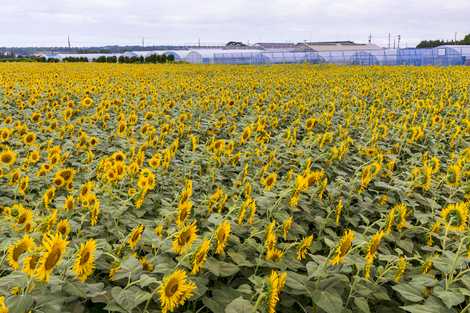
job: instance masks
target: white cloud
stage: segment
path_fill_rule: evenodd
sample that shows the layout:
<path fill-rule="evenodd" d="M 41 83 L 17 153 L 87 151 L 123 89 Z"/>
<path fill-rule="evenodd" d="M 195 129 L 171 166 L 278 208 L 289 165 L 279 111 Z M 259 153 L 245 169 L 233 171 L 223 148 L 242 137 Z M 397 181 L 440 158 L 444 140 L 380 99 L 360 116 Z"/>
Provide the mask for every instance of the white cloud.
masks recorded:
<path fill-rule="evenodd" d="M 250 0 L 207 0 L 198 2 L 187 0 L 176 0 L 169 2 L 150 0 L 3 0 L 1 7 L 0 29 L 9 29 L 8 33 L 0 38 L 0 45 L 26 45 L 50 41 L 50 45 L 63 42 L 69 33 L 76 45 L 92 45 L 116 43 L 123 44 L 137 44 L 144 35 L 148 44 L 163 43 L 181 43 L 196 42 L 199 38 L 204 42 L 225 42 L 230 40 L 257 41 L 347 40 L 366 41 L 370 32 L 373 36 L 373 41 L 386 45 L 388 31 L 394 35 L 401 34 L 404 43 L 415 44 L 422 39 L 444 38 L 451 39 L 456 31 L 462 36 L 470 31 L 468 16 L 470 9 L 470 1 L 466 0 L 357 0 Z"/>

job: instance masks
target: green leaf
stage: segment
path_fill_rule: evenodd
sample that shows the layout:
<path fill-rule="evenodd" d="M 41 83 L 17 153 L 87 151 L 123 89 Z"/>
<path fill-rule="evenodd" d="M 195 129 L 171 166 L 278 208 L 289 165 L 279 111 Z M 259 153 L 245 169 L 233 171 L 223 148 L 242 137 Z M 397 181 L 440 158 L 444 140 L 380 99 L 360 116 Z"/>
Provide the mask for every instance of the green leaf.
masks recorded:
<path fill-rule="evenodd" d="M 129 258 L 125 260 L 121 263 L 119 268 L 117 272 L 114 275 L 112 279 L 114 281 L 122 279 L 128 279 L 130 275 L 131 277 L 136 276 L 137 272 L 141 271 L 142 267 L 140 263 L 137 259 L 133 257 L 129 257 Z"/>
<path fill-rule="evenodd" d="M 313 303 L 323 310 L 328 313 L 335 313 L 342 312 L 343 308 L 343 302 L 341 297 L 337 293 L 332 290 L 328 291 L 323 291 L 317 290 L 312 293 L 312 299 Z"/>
<path fill-rule="evenodd" d="M 120 306 L 124 308 L 129 311 L 132 311 L 136 307 L 142 303 L 150 299 L 151 298 L 151 294 L 135 286 L 133 286 L 127 289 L 123 289 L 119 287 L 115 287 L 111 289 L 111 294 L 113 298 L 116 302 Z"/>
<path fill-rule="evenodd" d="M 449 309 L 465 301 L 465 296 L 459 292 L 460 291 L 454 289 L 453 291 L 437 290 L 433 290 L 433 294 L 440 298 Z"/>
<path fill-rule="evenodd" d="M 154 283 L 157 283 L 158 281 L 157 279 L 146 274 L 142 274 L 139 280 L 139 286 L 143 288 L 148 286 Z"/>
<path fill-rule="evenodd" d="M 413 304 L 415 305 L 404 306 L 400 307 L 404 310 L 411 313 L 449 313 L 447 309 L 445 307 L 434 304 Z"/>
<path fill-rule="evenodd" d="M 370 311 L 367 299 L 363 297 L 355 297 L 354 299 L 354 303 L 358 308 L 361 312 L 366 313 L 370 313 Z"/>
<path fill-rule="evenodd" d="M 20 295 L 18 296 L 10 297 L 7 302 L 7 305 L 9 309 L 8 313 L 25 313 L 29 312 L 33 305 L 33 300 L 32 296 L 28 295 Z"/>
<path fill-rule="evenodd" d="M 234 264 L 221 261 L 219 261 L 213 258 L 209 258 L 206 262 L 206 267 L 210 272 L 219 277 L 226 277 L 231 276 L 235 274 L 239 271 L 239 267 L 238 266 Z"/>
<path fill-rule="evenodd" d="M 225 311 L 225 313 L 242 313 L 240 312 L 246 313 L 250 313 L 254 311 L 254 308 L 250 302 L 242 297 L 237 297 L 239 298 L 234 299 L 230 304 L 226 306 Z"/>
<path fill-rule="evenodd" d="M 0 278 L 0 288 L 4 288 L 8 290 L 13 288 L 16 287 L 22 288 L 26 287 L 26 286 L 28 282 L 28 278 L 25 273 L 21 272 L 13 272 L 10 274 Z"/>
<path fill-rule="evenodd" d="M 202 300 L 203 304 L 211 311 L 214 313 L 224 312 L 224 306 L 223 304 L 212 299 L 207 297 L 203 297 Z"/>
<path fill-rule="evenodd" d="M 308 280 L 306 276 L 293 272 L 289 271 L 288 273 L 287 271 L 286 285 L 287 287 L 298 290 L 304 290 L 306 289 L 306 285 Z"/>
<path fill-rule="evenodd" d="M 400 284 L 392 287 L 395 291 L 399 293 L 402 297 L 409 301 L 414 302 L 418 302 L 424 300 L 419 290 L 414 287 L 409 285 L 410 284 Z"/>

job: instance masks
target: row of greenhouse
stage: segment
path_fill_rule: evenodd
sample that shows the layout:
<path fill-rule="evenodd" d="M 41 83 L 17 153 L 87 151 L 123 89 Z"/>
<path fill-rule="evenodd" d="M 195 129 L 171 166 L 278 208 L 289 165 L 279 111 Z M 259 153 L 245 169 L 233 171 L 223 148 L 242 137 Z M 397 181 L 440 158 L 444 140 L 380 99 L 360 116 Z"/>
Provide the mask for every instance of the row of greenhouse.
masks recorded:
<path fill-rule="evenodd" d="M 44 56 L 48 58 L 53 58 L 61 60 L 76 57 L 81 57 L 93 61 L 103 56 L 110 57 L 147 57 L 151 55 L 159 55 L 172 56 L 175 62 L 185 62 L 195 64 L 271 64 L 318 63 L 364 65 L 444 65 L 461 65 L 470 62 L 470 46 L 442 46 L 437 48 L 421 49 L 414 48 L 398 49 L 386 49 L 335 51 L 277 51 L 271 52 L 258 49 L 202 49 L 162 51 L 133 51 L 120 54 L 57 54 Z"/>

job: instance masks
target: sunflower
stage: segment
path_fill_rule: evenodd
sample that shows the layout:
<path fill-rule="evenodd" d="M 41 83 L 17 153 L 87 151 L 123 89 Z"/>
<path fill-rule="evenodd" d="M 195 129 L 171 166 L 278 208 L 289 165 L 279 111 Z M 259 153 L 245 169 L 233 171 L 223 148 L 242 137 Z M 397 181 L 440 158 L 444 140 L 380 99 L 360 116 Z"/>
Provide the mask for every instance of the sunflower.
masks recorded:
<path fill-rule="evenodd" d="M 380 243 L 384 234 L 384 230 L 382 230 L 373 235 L 368 244 L 367 253 L 365 258 L 364 275 L 365 279 L 369 279 L 372 267 L 376 254 L 377 251 L 380 245 Z"/>
<path fill-rule="evenodd" d="M 22 254 L 26 253 L 24 252 L 29 252 L 33 250 L 35 246 L 33 239 L 29 236 L 28 235 L 24 235 L 23 237 L 10 245 L 7 250 L 7 260 L 11 268 L 12 267 L 16 271 L 19 267 L 19 260 Z"/>
<path fill-rule="evenodd" d="M 265 241 L 264 245 L 268 250 L 271 249 L 275 246 L 277 241 L 277 237 L 275 232 L 276 222 L 274 219 L 266 228 Z"/>
<path fill-rule="evenodd" d="M 346 255 L 347 255 L 352 245 L 352 242 L 355 236 L 354 235 L 353 231 L 349 230 L 346 230 L 335 250 L 336 255 L 335 256 L 330 262 L 332 265 L 336 265 L 341 263 Z"/>
<path fill-rule="evenodd" d="M 69 211 L 73 210 L 75 201 L 74 202 L 74 197 L 71 195 L 70 195 L 66 197 L 64 204 L 64 209 L 65 211 Z"/>
<path fill-rule="evenodd" d="M 56 226 L 56 230 L 58 234 L 59 233 L 65 238 L 67 238 L 71 230 L 71 227 L 69 221 L 66 219 L 64 219 L 60 221 L 59 222 Z"/>
<path fill-rule="evenodd" d="M 163 234 L 163 226 L 162 224 L 158 224 L 158 226 L 157 224 L 154 230 L 155 235 L 160 238 L 162 238 Z"/>
<path fill-rule="evenodd" d="M 385 233 L 388 234 L 390 233 L 394 224 L 395 220 L 396 213 L 397 207 L 395 206 L 391 208 L 387 216 L 385 228 Z"/>
<path fill-rule="evenodd" d="M 178 205 L 178 209 L 176 219 L 176 224 L 179 228 L 180 227 L 184 224 L 186 220 L 190 215 L 191 214 L 192 202 L 188 200 L 187 200 L 182 203 Z"/>
<path fill-rule="evenodd" d="M 305 129 L 309 132 L 313 129 L 317 121 L 315 118 L 316 117 L 311 117 L 307 119 L 305 123 Z"/>
<path fill-rule="evenodd" d="M 25 195 L 29 185 L 29 176 L 22 176 L 19 182 L 18 190 L 19 194 L 24 196 Z"/>
<path fill-rule="evenodd" d="M 0 162 L 5 165 L 10 166 L 12 166 L 16 161 L 17 156 L 16 152 L 15 152 L 11 150 L 6 150 L 0 153 Z"/>
<path fill-rule="evenodd" d="M 142 234 L 145 228 L 146 227 L 142 224 L 138 225 L 139 226 L 134 227 L 129 236 L 128 240 L 129 246 L 132 248 L 130 249 L 135 249 L 135 248 L 140 240 L 141 240 Z"/>
<path fill-rule="evenodd" d="M 193 222 L 192 224 L 182 227 L 175 236 L 175 238 L 172 243 L 172 248 L 174 252 L 180 255 L 187 251 L 187 250 L 191 248 L 193 242 L 196 241 L 198 228 L 197 227 L 196 222 Z"/>
<path fill-rule="evenodd" d="M 287 240 L 288 233 L 292 226 L 293 222 L 293 218 L 294 217 L 290 216 L 283 222 L 283 236 L 284 240 Z"/>
<path fill-rule="evenodd" d="M 151 168 L 156 169 L 160 167 L 161 163 L 162 157 L 160 153 L 157 153 L 152 156 L 153 157 L 149 160 L 149 164 Z"/>
<path fill-rule="evenodd" d="M 222 254 L 229 238 L 230 233 L 231 229 L 231 225 L 229 221 L 225 220 L 217 227 L 216 232 L 216 237 L 217 241 L 216 254 Z"/>
<path fill-rule="evenodd" d="M 264 189 L 268 190 L 268 191 L 272 189 L 276 183 L 277 179 L 277 174 L 275 173 L 270 173 L 266 178 L 262 179 L 262 185 L 266 188 Z"/>
<path fill-rule="evenodd" d="M 63 239 L 61 235 L 57 233 L 55 236 L 49 235 L 50 234 L 45 235 L 43 239 L 42 248 L 44 252 L 39 259 L 37 268 L 35 276 L 40 280 L 47 282 L 56 265 L 58 265 L 65 252 L 66 249 L 69 242 L 67 240 Z"/>
<path fill-rule="evenodd" d="M 146 257 L 145 255 L 144 257 L 143 257 L 139 259 L 139 263 L 140 263 L 144 271 L 151 272 L 153 272 L 154 268 L 154 264 L 149 261 Z"/>
<path fill-rule="evenodd" d="M 75 170 L 71 168 L 66 168 L 58 171 L 55 175 L 56 178 L 61 177 L 65 183 L 68 183 L 72 181 L 74 177 L 75 173 Z"/>
<path fill-rule="evenodd" d="M 246 126 L 243 131 L 241 136 L 240 137 L 240 144 L 245 144 L 251 136 L 252 132 L 252 130 L 251 126 Z"/>
<path fill-rule="evenodd" d="M 94 137 L 90 137 L 89 139 L 89 143 L 91 146 L 95 146 L 99 143 L 99 139 L 93 136 Z"/>
<path fill-rule="evenodd" d="M 162 313 L 173 312 L 177 307 L 183 305 L 193 294 L 196 286 L 192 281 L 187 280 L 185 271 L 177 269 L 176 271 L 171 274 L 164 277 L 163 281 L 158 290 L 160 296 L 160 300 L 162 307 Z"/>
<path fill-rule="evenodd" d="M 397 264 L 397 269 L 395 273 L 394 280 L 397 283 L 399 283 L 401 279 L 407 268 L 408 264 L 406 257 L 402 256 L 401 256 L 398 261 Z"/>
<path fill-rule="evenodd" d="M 33 123 L 37 123 L 41 118 L 41 113 L 37 112 L 33 112 L 30 118 Z"/>
<path fill-rule="evenodd" d="M 82 202 L 86 200 L 89 193 L 93 192 L 94 186 L 94 182 L 92 181 L 88 181 L 81 186 L 79 196 L 80 201 Z"/>
<path fill-rule="evenodd" d="M 28 224 L 32 222 L 33 218 L 33 211 L 30 209 L 24 208 L 22 204 L 15 206 L 12 207 L 17 209 L 18 213 L 16 219 L 16 228 L 21 228 Z"/>
<path fill-rule="evenodd" d="M 48 188 L 44 194 L 43 197 L 44 206 L 47 208 L 49 207 L 49 205 L 55 196 L 55 191 L 56 191 L 55 187 L 52 186 Z"/>
<path fill-rule="evenodd" d="M 451 231 L 462 232 L 466 230 L 467 226 L 468 219 L 469 213 L 468 208 L 468 204 L 464 202 L 460 202 L 458 203 L 450 204 L 445 208 L 441 211 L 440 216 L 445 222 L 447 228 Z"/>
<path fill-rule="evenodd" d="M 305 237 L 300 243 L 297 252 L 297 259 L 299 260 L 303 260 L 305 257 L 307 252 L 310 248 L 312 244 L 313 240 L 313 233 L 312 235 Z"/>
<path fill-rule="evenodd" d="M 35 143 L 36 139 L 36 134 L 32 132 L 27 132 L 23 137 L 23 143 L 26 145 L 33 145 Z"/>
<path fill-rule="evenodd" d="M 399 217 L 399 221 L 397 225 L 397 229 L 400 231 L 401 229 L 405 228 L 407 224 L 406 220 L 408 213 L 408 209 L 405 204 L 401 203 L 396 205 L 396 210 L 398 211 Z"/>
<path fill-rule="evenodd" d="M 462 167 L 457 164 L 453 164 L 449 166 L 447 172 L 447 182 L 450 186 L 457 187 L 460 185 L 462 174 Z"/>
<path fill-rule="evenodd" d="M 4 296 L 0 296 L 0 313 L 8 313 L 9 311 L 9 310 L 6 304 L 5 303 L 5 298 Z"/>
<path fill-rule="evenodd" d="M 85 98 L 81 100 L 81 106 L 85 108 L 88 108 L 92 106 L 94 102 L 93 101 L 90 97 L 86 96 L 88 97 L 85 97 Z"/>
<path fill-rule="evenodd" d="M 266 256 L 266 260 L 276 262 L 280 260 L 284 255 L 284 251 L 275 247 L 272 248 L 267 250 Z"/>
<path fill-rule="evenodd" d="M 12 132 L 11 130 L 7 128 L 3 128 L 0 132 L 0 138 L 1 142 L 3 142 L 7 141 L 10 137 Z"/>
<path fill-rule="evenodd" d="M 75 261 L 73 265 L 73 271 L 78 279 L 83 282 L 92 274 L 94 270 L 94 266 L 96 246 L 96 242 L 93 238 L 80 245 L 79 251 L 77 252 L 75 257 Z"/>
<path fill-rule="evenodd" d="M 207 239 L 205 239 L 201 244 L 194 255 L 192 263 L 192 269 L 191 274 L 193 275 L 197 274 L 204 265 L 205 261 L 206 261 L 208 252 L 210 248 L 210 245 L 211 241 Z"/>
<path fill-rule="evenodd" d="M 375 255 L 380 245 L 381 240 L 384 235 L 384 231 L 382 230 L 373 235 L 368 244 L 366 259 L 374 259 L 375 257 Z"/>
<path fill-rule="evenodd" d="M 47 229 L 47 231 L 50 231 L 56 223 L 57 221 L 57 209 L 52 209 L 50 215 L 46 217 Z"/>
<path fill-rule="evenodd" d="M 335 211 L 336 217 L 335 222 L 337 226 L 339 225 L 342 212 L 343 208 L 343 203 L 341 198 L 338 202 L 337 207 L 336 205 Z"/>
<path fill-rule="evenodd" d="M 10 173 L 10 177 L 9 184 L 12 185 L 12 186 L 17 184 L 18 183 L 21 176 L 21 173 L 17 168 Z"/>
<path fill-rule="evenodd" d="M 22 271 L 28 275 L 28 276 L 33 277 L 35 274 L 39 259 L 39 256 L 34 254 L 35 255 L 30 255 L 25 257 L 23 261 L 23 266 Z"/>
<path fill-rule="evenodd" d="M 61 176 L 55 176 L 53 179 L 53 183 L 56 188 L 60 188 L 64 186 L 66 182 L 65 181 Z"/>
<path fill-rule="evenodd" d="M 282 272 L 281 274 L 277 274 L 279 273 L 273 269 L 270 276 L 268 280 L 269 289 L 268 306 L 268 313 L 274 313 L 276 312 L 275 308 L 280 299 L 279 298 L 280 293 L 286 282 L 287 274 L 286 272 Z"/>

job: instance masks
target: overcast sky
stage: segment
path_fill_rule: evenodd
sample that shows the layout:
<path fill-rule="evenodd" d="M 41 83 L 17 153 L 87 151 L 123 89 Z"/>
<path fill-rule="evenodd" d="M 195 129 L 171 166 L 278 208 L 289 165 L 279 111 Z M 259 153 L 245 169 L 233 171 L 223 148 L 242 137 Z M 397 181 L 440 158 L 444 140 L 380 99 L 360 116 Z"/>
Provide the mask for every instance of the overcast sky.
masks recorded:
<path fill-rule="evenodd" d="M 286 42 L 338 40 L 352 40 L 366 43 L 371 32 L 372 42 L 387 46 L 389 31 L 392 35 L 392 43 L 396 35 L 401 34 L 402 45 L 414 46 L 422 39 L 453 39 L 455 32 L 459 38 L 470 31 L 470 0 L 204 0 L 200 1 L 180 0 L 167 1 L 155 0 L 0 0 L 0 46 L 64 46 L 69 34 L 72 46 L 87 46 L 111 44 L 140 44 L 144 36 L 146 45 L 175 43 L 179 44 L 202 43 L 221 43 L 233 40 L 248 42 Z"/>

